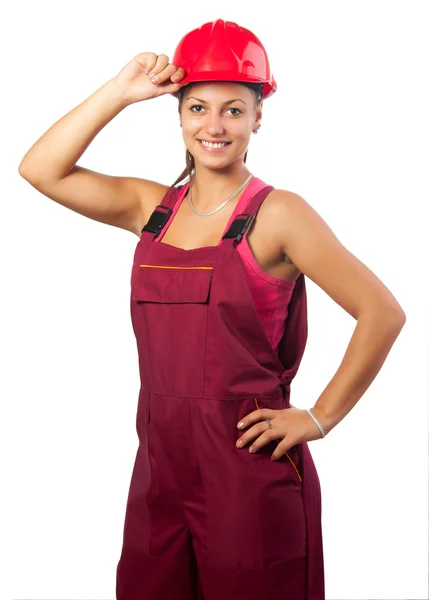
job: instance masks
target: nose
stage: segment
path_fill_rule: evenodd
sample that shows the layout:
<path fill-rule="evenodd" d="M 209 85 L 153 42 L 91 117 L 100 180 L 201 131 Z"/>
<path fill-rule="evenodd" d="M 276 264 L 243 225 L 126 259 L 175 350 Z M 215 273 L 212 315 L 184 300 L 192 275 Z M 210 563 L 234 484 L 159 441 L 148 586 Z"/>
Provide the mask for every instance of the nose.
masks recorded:
<path fill-rule="evenodd" d="M 218 136 L 224 132 L 224 128 L 222 122 L 222 117 L 214 112 L 207 118 L 206 125 L 206 129 L 209 136 L 214 137 Z"/>

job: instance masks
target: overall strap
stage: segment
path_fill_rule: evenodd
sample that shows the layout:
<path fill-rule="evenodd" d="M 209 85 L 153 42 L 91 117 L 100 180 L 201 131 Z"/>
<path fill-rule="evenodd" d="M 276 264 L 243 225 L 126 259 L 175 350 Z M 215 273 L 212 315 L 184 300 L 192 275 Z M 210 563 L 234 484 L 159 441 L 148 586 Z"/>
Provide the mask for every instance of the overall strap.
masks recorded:
<path fill-rule="evenodd" d="M 266 186 L 259 191 L 249 202 L 246 213 L 239 213 L 232 222 L 230 226 L 223 236 L 221 245 L 235 247 L 246 234 L 252 222 L 255 217 L 260 206 L 270 192 L 275 188 L 272 186 Z"/>
<path fill-rule="evenodd" d="M 171 187 L 168 189 L 161 203 L 155 208 L 146 224 L 141 231 L 141 238 L 147 238 L 153 241 L 162 231 L 169 219 L 173 211 L 174 206 L 178 200 L 183 185 L 177 188 Z"/>

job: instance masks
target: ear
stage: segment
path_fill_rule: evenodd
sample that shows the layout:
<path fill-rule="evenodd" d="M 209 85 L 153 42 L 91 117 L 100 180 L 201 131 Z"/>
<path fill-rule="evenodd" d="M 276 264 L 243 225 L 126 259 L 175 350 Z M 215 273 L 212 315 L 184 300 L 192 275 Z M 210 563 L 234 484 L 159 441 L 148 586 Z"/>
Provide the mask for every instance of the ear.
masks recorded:
<path fill-rule="evenodd" d="M 258 128 L 260 127 L 260 123 L 262 118 L 262 105 L 256 112 L 256 117 L 255 122 L 257 126 L 258 124 Z"/>

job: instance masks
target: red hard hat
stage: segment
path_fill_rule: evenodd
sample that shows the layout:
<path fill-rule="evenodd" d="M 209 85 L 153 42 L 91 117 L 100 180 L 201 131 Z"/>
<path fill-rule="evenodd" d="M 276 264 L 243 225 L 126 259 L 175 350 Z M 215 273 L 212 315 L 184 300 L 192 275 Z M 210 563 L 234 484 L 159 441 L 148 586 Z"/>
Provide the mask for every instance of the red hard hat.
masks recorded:
<path fill-rule="evenodd" d="M 180 80 L 180 84 L 208 81 L 233 81 L 251 83 L 263 83 L 263 91 L 262 98 L 266 98 L 272 95 L 277 89 L 277 84 L 271 72 L 267 54 L 261 42 L 251 31 L 232 22 L 220 19 L 204 24 L 199 28 L 193 30 L 183 37 L 176 48 L 172 62 L 177 67 L 183 67 L 186 76 Z M 178 93 L 172 95 L 177 97 Z"/>

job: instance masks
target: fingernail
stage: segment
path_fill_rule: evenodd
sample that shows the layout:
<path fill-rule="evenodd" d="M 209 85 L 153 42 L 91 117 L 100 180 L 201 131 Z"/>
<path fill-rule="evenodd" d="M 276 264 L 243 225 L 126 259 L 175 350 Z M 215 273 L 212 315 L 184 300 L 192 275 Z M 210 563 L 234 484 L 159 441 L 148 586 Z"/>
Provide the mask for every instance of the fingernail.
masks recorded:
<path fill-rule="evenodd" d="M 153 77 L 152 79 L 151 77 L 151 80 L 153 83 L 157 83 L 158 82 L 158 78 L 157 77 Z"/>
<path fill-rule="evenodd" d="M 238 423 L 237 427 L 240 428 L 242 428 L 244 424 L 244 422 L 242 421 L 239 423 Z"/>
<path fill-rule="evenodd" d="M 242 440 L 238 440 L 236 443 L 237 447 L 241 447 L 242 445 Z"/>
<path fill-rule="evenodd" d="M 253 453 L 253 447 L 250 447 L 249 450 L 250 453 Z"/>

